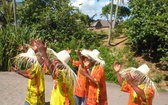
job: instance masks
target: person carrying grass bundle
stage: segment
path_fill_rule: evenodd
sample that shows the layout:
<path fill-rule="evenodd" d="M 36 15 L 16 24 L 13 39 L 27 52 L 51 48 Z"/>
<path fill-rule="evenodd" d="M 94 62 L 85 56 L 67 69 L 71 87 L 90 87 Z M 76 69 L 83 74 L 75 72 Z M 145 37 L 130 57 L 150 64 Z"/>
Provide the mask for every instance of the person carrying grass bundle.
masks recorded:
<path fill-rule="evenodd" d="M 30 48 L 28 48 L 27 52 L 23 53 L 21 53 L 15 57 L 14 58 L 14 62 L 15 66 L 11 67 L 11 70 L 16 72 L 21 75 L 27 78 L 28 78 L 28 82 L 27 89 L 26 99 L 24 105 L 45 105 L 45 91 L 44 76 L 46 69 L 46 65 L 45 67 L 44 61 L 40 53 L 37 52 L 37 50 L 36 43 L 34 39 L 31 39 L 30 42 Z M 22 70 L 23 67 L 21 66 L 24 66 L 26 70 Z M 27 65 L 29 66 L 26 66 Z"/>
<path fill-rule="evenodd" d="M 148 76 L 149 71 L 150 71 L 149 67 L 145 64 L 144 64 L 137 68 L 131 67 L 130 67 L 126 69 L 122 69 L 121 71 L 121 67 L 119 63 L 118 62 L 114 62 L 113 64 L 116 75 L 119 83 L 121 87 L 121 91 L 127 92 L 131 95 L 129 95 L 128 105 L 152 105 L 152 101 L 154 97 L 157 92 L 156 87 L 154 83 Z"/>
<path fill-rule="evenodd" d="M 51 95 L 50 101 L 50 105 L 75 105 L 75 101 L 73 97 L 74 86 L 76 81 L 76 74 L 74 72 L 67 64 L 69 62 L 70 58 L 70 57 L 69 53 L 65 50 L 63 50 L 57 53 L 54 50 L 47 48 L 47 45 L 42 43 L 42 42 L 39 38 L 37 41 L 36 39 L 37 47 L 37 48 L 41 53 L 44 59 L 44 61 L 53 79 L 53 89 Z M 51 56 L 52 54 L 54 56 Z M 49 58 L 50 55 L 51 57 Z"/>

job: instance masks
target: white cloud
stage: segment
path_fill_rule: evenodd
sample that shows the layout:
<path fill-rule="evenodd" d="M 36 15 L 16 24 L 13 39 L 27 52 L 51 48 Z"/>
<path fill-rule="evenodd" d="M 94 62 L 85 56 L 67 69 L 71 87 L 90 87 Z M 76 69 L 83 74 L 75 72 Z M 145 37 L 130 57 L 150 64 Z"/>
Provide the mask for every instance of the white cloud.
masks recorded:
<path fill-rule="evenodd" d="M 97 19 L 101 19 L 100 15 L 102 12 L 102 7 L 103 7 L 111 2 L 108 0 L 99 0 L 99 2 L 96 1 L 98 0 L 72 0 L 73 5 L 77 7 L 78 7 L 81 12 L 90 16 L 91 17 L 95 14 L 96 14 L 98 15 L 94 18 Z M 124 7 L 125 6 L 129 5 L 128 4 L 128 1 L 127 3 L 128 0 L 124 0 Z M 123 4 L 120 2 L 119 1 L 119 5 L 123 6 Z M 114 0 L 114 4 L 116 4 L 117 0 Z"/>
<path fill-rule="evenodd" d="M 91 17 L 95 14 L 97 14 L 97 18 L 100 18 L 101 11 L 102 7 L 108 4 L 110 2 L 107 0 L 101 0 L 103 1 L 100 0 L 98 3 L 97 0 L 74 0 L 72 1 L 73 5 L 78 7 L 82 13 L 87 14 Z M 81 4 L 83 5 L 80 5 Z"/>

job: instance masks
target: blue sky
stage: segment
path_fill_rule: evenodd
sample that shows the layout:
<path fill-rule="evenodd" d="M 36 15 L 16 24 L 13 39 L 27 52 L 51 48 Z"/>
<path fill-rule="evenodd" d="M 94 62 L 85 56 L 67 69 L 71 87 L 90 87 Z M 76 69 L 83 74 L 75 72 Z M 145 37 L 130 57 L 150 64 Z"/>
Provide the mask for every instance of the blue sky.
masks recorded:
<path fill-rule="evenodd" d="M 85 14 L 87 14 L 91 17 L 95 14 L 97 14 L 94 19 L 96 20 L 97 19 L 104 19 L 106 18 L 101 18 L 100 14 L 102 13 L 102 7 L 103 7 L 108 4 L 109 4 L 111 0 L 99 0 L 99 2 L 96 1 L 98 0 L 72 0 L 73 5 L 77 7 L 79 7 L 80 11 Z M 127 0 L 124 0 L 124 5 L 122 3 L 118 3 L 123 6 L 129 6 L 128 5 L 128 4 Z M 114 0 L 114 4 L 116 4 L 116 1 L 118 0 Z M 83 5 L 78 5 L 81 4 Z"/>
<path fill-rule="evenodd" d="M 97 19 L 104 19 L 106 18 L 101 18 L 100 14 L 103 12 L 101 12 L 102 8 L 103 7 L 108 4 L 109 4 L 111 0 L 99 0 L 99 2 L 96 1 L 98 0 L 71 0 L 72 4 L 77 7 L 78 7 L 81 12 L 90 16 L 91 17 L 95 14 L 97 14 L 94 19 L 96 20 Z M 124 5 L 121 3 L 119 4 L 123 6 L 127 6 L 128 5 L 127 0 L 124 0 Z M 114 0 L 114 4 L 116 4 L 116 1 L 118 0 Z M 16 0 L 18 2 L 23 0 Z M 81 4 L 83 5 L 80 5 Z"/>

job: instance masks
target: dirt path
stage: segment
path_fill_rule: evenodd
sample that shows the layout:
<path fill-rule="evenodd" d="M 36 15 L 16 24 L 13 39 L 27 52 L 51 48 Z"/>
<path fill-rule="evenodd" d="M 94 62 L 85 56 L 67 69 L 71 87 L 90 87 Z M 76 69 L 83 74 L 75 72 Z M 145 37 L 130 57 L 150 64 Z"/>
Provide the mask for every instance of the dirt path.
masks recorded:
<path fill-rule="evenodd" d="M 27 88 L 27 79 L 13 72 L 0 72 L 0 105 L 23 105 L 25 99 Z M 115 84 L 109 83 L 107 83 L 107 91 L 108 101 L 108 105 L 127 105 L 128 95 L 129 94 L 120 91 L 120 86 Z M 52 88 L 52 84 L 53 82 L 50 75 L 45 75 L 45 90 L 46 104 L 44 105 L 49 105 L 49 102 Z M 153 105 L 168 105 L 167 99 L 168 97 L 168 92 L 163 92 L 165 93 L 160 92 L 158 98 L 155 98 L 153 102 Z"/>
<path fill-rule="evenodd" d="M 114 44 L 116 46 L 113 47 L 113 46 L 110 48 L 115 48 L 122 49 L 124 48 L 127 41 L 127 37 L 126 37 L 123 35 L 120 36 L 116 38 L 112 41 L 112 46 Z"/>
<path fill-rule="evenodd" d="M 120 35 L 120 36 L 115 38 L 111 41 L 111 45 L 110 48 L 113 49 L 113 48 L 122 49 L 124 48 L 127 41 L 127 37 L 123 36 L 125 35 Z M 105 47 L 107 44 L 107 39 L 106 37 L 103 41 Z"/>

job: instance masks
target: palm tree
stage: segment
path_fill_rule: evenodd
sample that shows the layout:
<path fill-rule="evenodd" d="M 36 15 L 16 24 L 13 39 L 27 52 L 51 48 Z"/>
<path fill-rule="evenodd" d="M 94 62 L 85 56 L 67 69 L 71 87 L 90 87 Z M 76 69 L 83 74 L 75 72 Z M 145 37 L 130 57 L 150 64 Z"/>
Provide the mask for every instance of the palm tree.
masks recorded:
<path fill-rule="evenodd" d="M 110 24 L 108 25 L 110 25 L 109 29 L 109 33 L 107 42 L 107 46 L 110 46 L 112 44 L 110 42 L 112 34 L 112 28 L 114 28 L 116 23 L 116 21 L 118 10 L 118 6 L 119 0 L 117 0 L 116 9 L 115 14 L 114 21 L 112 21 L 113 11 L 113 0 L 111 0 L 111 4 L 110 15 Z M 121 1 L 124 5 L 124 0 L 122 0 Z M 113 25 L 113 26 L 112 27 L 112 25 Z"/>
<path fill-rule="evenodd" d="M 115 23 L 116 25 L 118 11 L 119 0 L 117 0 L 116 8 L 115 15 L 113 23 L 113 28 L 115 28 Z M 121 1 L 123 5 L 124 4 L 124 0 L 120 0 L 120 3 Z"/>
<path fill-rule="evenodd" d="M 16 2 L 17 1 L 13 0 L 13 7 L 14 17 L 14 21 L 15 29 L 17 24 L 16 13 Z"/>
<path fill-rule="evenodd" d="M 110 46 L 112 44 L 110 42 L 112 34 L 112 21 L 113 9 L 113 0 L 111 0 L 111 5 L 110 12 L 110 16 L 109 29 L 109 33 L 107 42 L 107 46 Z"/>

